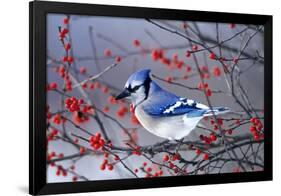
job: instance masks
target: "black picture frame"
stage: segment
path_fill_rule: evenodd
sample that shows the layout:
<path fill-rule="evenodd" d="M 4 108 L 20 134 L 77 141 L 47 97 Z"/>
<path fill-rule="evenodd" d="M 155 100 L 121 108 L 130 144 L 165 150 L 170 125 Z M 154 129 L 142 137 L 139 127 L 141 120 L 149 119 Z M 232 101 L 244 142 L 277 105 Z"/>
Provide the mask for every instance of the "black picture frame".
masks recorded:
<path fill-rule="evenodd" d="M 30 73 L 29 104 L 29 122 L 30 126 L 29 139 L 30 150 L 29 161 L 29 193 L 33 195 L 42 194 L 75 193 L 80 192 L 101 191 L 134 189 L 193 185 L 199 185 L 223 183 L 246 182 L 272 180 L 272 16 L 266 15 L 241 14 L 198 11 L 147 8 L 116 6 L 85 4 L 35 1 L 29 3 L 30 39 L 30 60 L 29 75 Z M 111 16 L 122 17 L 146 18 L 177 20 L 190 20 L 214 22 L 240 23 L 247 24 L 264 24 L 264 39 L 265 81 L 264 102 L 265 110 L 265 130 L 264 152 L 265 154 L 264 171 L 257 172 L 233 173 L 184 176 L 141 179 L 104 180 L 98 181 L 55 183 L 46 184 L 46 137 L 45 133 L 46 127 L 45 114 L 46 93 L 45 89 L 46 81 L 46 13 L 56 13 L 86 15 Z"/>

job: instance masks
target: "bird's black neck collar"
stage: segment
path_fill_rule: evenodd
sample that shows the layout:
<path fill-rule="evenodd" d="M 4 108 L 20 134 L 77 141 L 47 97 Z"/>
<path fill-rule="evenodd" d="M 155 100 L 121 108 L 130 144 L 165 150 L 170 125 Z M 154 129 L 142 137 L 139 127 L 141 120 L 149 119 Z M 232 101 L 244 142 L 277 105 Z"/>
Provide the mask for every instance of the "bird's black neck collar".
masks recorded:
<path fill-rule="evenodd" d="M 152 81 L 150 77 L 147 77 L 143 84 L 145 92 L 145 98 L 137 104 L 134 106 L 134 110 L 135 110 L 137 106 L 144 102 L 148 97 L 149 94 L 151 81 Z"/>

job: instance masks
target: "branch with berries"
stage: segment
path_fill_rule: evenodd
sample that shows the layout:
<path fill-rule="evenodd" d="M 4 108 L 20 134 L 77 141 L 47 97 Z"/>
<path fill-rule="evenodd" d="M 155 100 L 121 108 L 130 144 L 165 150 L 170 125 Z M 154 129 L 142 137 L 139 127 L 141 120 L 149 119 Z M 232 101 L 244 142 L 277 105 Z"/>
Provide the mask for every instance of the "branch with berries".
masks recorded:
<path fill-rule="evenodd" d="M 65 16 L 58 28 L 58 35 L 57 40 L 61 45 L 62 57 L 58 58 L 48 49 L 48 60 L 47 65 L 49 77 L 46 89 L 49 96 L 46 109 L 47 128 L 46 132 L 47 146 L 47 160 L 48 172 L 58 177 L 66 177 L 73 181 L 84 181 L 91 180 L 96 171 L 83 171 L 83 159 L 91 160 L 99 165 L 98 169 L 106 175 L 110 172 L 120 178 L 130 178 L 189 175 L 230 172 L 243 172 L 263 170 L 263 148 L 264 142 L 263 111 L 254 102 L 241 78 L 245 74 L 250 70 L 263 66 L 262 51 L 252 44 L 253 40 L 263 32 L 263 26 L 243 25 L 238 30 L 235 24 L 229 24 L 228 28 L 232 32 L 230 37 L 225 37 L 219 32 L 227 26 L 214 22 L 215 36 L 211 37 L 204 34 L 196 22 L 181 21 L 180 26 L 168 21 L 147 19 L 143 21 L 152 27 L 167 33 L 168 38 L 175 36 L 183 40 L 184 44 L 165 46 L 153 31 L 149 29 L 144 29 L 144 34 L 155 43 L 157 47 L 152 47 L 143 40 L 133 39 L 129 43 L 133 49 L 127 48 L 115 38 L 101 33 L 90 24 L 87 33 L 89 37 L 92 56 L 79 56 L 73 49 L 74 34 L 72 34 L 74 20 L 69 16 Z M 212 110 L 215 101 L 215 97 L 220 96 L 231 101 L 236 107 L 228 116 L 217 116 L 207 117 L 196 127 L 195 136 L 191 138 L 187 137 L 180 141 L 158 140 L 149 144 L 145 143 L 148 136 L 141 135 L 144 130 L 135 115 L 133 107 L 126 101 L 115 100 L 115 95 L 121 91 L 114 83 L 103 78 L 109 73 L 114 73 L 118 76 L 118 71 L 122 66 L 126 66 L 127 60 L 133 57 L 137 61 L 143 58 L 149 59 L 151 63 L 164 68 L 166 76 L 154 72 L 151 76 L 163 84 L 172 88 L 180 87 L 184 92 L 194 92 L 206 102 Z M 96 40 L 102 40 L 109 46 L 102 51 L 103 55 L 99 57 L 100 49 L 96 45 Z M 95 66 L 95 71 L 82 66 L 85 61 L 89 61 Z M 210 80 L 218 80 L 223 88 L 219 89 L 211 84 Z M 239 49 L 231 44 L 235 40 L 241 41 Z M 71 152 L 61 153 L 66 148 L 72 148 Z M 182 50 L 186 51 L 184 57 L 179 54 Z M 171 56 L 168 51 L 177 51 Z M 251 62 L 248 67 L 242 62 Z M 107 179 L 100 174 L 99 179 Z M 115 53 L 110 47 L 118 49 Z M 198 82 L 194 87 L 194 81 Z"/>

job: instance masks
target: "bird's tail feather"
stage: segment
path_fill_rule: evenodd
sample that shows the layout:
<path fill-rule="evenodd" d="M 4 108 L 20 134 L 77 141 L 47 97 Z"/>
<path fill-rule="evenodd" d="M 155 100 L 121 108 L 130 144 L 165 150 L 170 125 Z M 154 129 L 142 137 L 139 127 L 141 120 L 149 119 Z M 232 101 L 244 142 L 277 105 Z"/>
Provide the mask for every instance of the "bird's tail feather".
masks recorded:
<path fill-rule="evenodd" d="M 207 110 L 204 114 L 204 116 L 212 116 L 213 114 L 218 115 L 224 114 L 230 112 L 230 109 L 226 107 L 213 107 L 212 111 L 211 109 Z"/>

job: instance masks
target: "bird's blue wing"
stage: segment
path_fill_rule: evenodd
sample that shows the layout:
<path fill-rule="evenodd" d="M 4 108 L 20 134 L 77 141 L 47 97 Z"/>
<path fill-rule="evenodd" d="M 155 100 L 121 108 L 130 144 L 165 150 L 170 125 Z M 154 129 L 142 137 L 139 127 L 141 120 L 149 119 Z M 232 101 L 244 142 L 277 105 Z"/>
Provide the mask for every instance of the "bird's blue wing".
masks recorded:
<path fill-rule="evenodd" d="M 187 114 L 187 116 L 191 117 L 195 117 L 202 116 L 209 108 L 206 106 L 193 100 L 179 97 L 168 92 L 160 93 L 162 94 L 154 95 L 152 100 L 149 100 L 149 102 L 143 106 L 144 111 L 148 114 L 154 117 L 166 117 L 180 115 Z"/>

